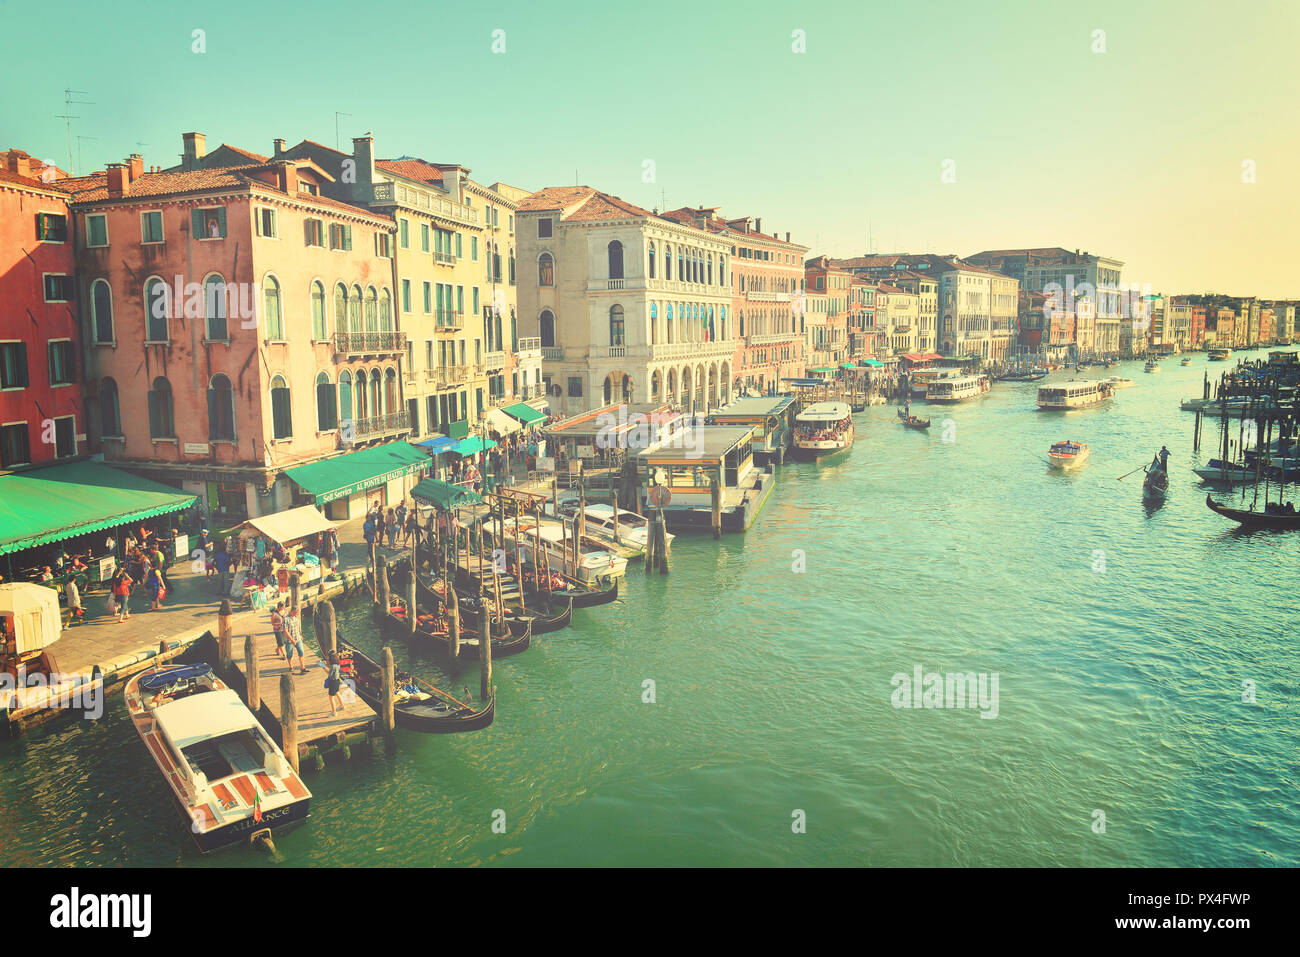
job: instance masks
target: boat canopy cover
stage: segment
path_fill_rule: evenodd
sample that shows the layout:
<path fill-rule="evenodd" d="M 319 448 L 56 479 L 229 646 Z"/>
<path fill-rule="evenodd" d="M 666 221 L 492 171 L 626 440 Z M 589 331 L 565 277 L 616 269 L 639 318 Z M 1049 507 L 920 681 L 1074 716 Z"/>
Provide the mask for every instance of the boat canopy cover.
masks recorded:
<path fill-rule="evenodd" d="M 466 505 L 474 505 L 483 502 L 482 497 L 470 489 L 448 483 L 440 480 L 430 478 L 422 481 L 412 489 L 411 496 L 416 500 L 426 502 L 443 509 L 448 509 Z"/>
<path fill-rule="evenodd" d="M 140 691 L 154 692 L 162 690 L 176 682 L 203 677 L 211 672 L 211 667 L 205 663 L 168 667 L 148 674 L 141 678 L 138 684 Z"/>
<path fill-rule="evenodd" d="M 796 388 L 809 388 L 820 387 L 826 384 L 826 380 L 815 378 L 785 377 L 781 380 L 787 382 Z"/>
<path fill-rule="evenodd" d="M 795 421 L 800 422 L 841 421 L 850 416 L 851 412 L 849 404 L 841 402 L 823 402 L 813 404 L 798 414 Z"/>
<path fill-rule="evenodd" d="M 153 713 L 158 725 L 178 752 L 200 741 L 209 740 L 259 726 L 255 718 L 235 691 L 227 688 L 192 695 L 160 705 Z"/>
<path fill-rule="evenodd" d="M 96 531 L 133 523 L 155 516 L 185 509 L 196 502 L 197 497 L 100 463 L 84 461 L 48 467 L 0 477 L 0 555 L 6 554 Z"/>
<path fill-rule="evenodd" d="M 299 541 L 315 534 L 328 531 L 335 527 L 335 523 L 330 521 L 314 506 L 308 505 L 247 520 L 242 525 L 283 545 Z"/>
<path fill-rule="evenodd" d="M 431 463 L 427 454 L 403 441 L 375 446 L 289 469 L 283 473 L 314 498 L 318 506 L 383 484 L 429 467 Z"/>
<path fill-rule="evenodd" d="M 545 421 L 547 415 L 525 403 L 520 403 L 504 407 L 503 412 L 517 419 L 526 426 L 538 422 Z"/>
<path fill-rule="evenodd" d="M 38 651 L 50 645 L 59 638 L 61 627 L 61 617 L 58 593 L 49 587 L 32 583 L 19 582 L 0 584 L 0 614 L 12 618 L 16 644 L 16 653 L 23 654 Z"/>

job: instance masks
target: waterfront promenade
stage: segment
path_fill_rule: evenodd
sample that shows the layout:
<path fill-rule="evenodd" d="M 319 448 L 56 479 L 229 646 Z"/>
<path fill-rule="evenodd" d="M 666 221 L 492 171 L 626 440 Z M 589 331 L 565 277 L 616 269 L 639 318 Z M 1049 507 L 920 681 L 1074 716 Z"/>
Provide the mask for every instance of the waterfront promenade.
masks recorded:
<path fill-rule="evenodd" d="M 126 676 L 159 653 L 160 643 L 165 642 L 169 653 L 183 649 L 209 631 L 216 635 L 221 601 L 216 578 L 194 573 L 188 561 L 178 560 L 167 570 L 171 586 L 160 610 L 150 612 L 148 598 L 141 589 L 131 596 L 131 618 L 120 622 L 108 611 L 108 592 L 99 588 L 82 596 L 86 614 L 81 624 L 65 629 L 48 650 L 54 656 L 58 671 L 69 688 L 90 678 L 96 664 L 109 682 Z M 338 525 L 340 559 L 336 577 L 324 582 L 324 597 L 341 593 L 344 584 L 365 578 L 367 567 L 366 548 L 361 531 L 364 518 L 359 517 Z M 271 635 L 269 610 L 249 610 L 232 601 L 231 626 L 235 656 L 242 656 L 242 635 Z M 319 588 L 314 584 L 303 590 L 300 601 L 314 600 Z M 382 548 L 379 555 L 390 561 L 405 550 Z M 37 706 L 38 698 L 28 697 L 23 702 L 28 708 Z M 312 629 L 304 629 L 310 641 Z"/>

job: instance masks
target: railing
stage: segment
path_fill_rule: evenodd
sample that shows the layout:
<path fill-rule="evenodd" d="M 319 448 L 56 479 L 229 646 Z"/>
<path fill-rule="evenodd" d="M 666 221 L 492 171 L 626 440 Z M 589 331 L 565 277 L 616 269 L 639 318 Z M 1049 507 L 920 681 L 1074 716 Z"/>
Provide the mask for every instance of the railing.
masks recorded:
<path fill-rule="evenodd" d="M 747 336 L 746 340 L 749 345 L 762 345 L 774 343 L 791 341 L 799 338 L 801 334 L 791 331 L 781 333 L 754 335 Z"/>
<path fill-rule="evenodd" d="M 354 434 L 358 437 L 364 438 L 409 429 L 409 419 L 406 410 L 387 414 L 354 420 Z"/>
<path fill-rule="evenodd" d="M 541 346 L 542 359 L 547 360 L 563 360 L 564 356 L 564 351 L 563 347 L 549 347 Z"/>
<path fill-rule="evenodd" d="M 488 351 L 484 356 L 483 364 L 486 369 L 494 369 L 503 367 L 505 364 L 505 352 L 502 350 Z"/>
<path fill-rule="evenodd" d="M 758 302 L 788 302 L 791 298 L 791 294 L 786 292 L 749 291 L 745 293 L 747 300 Z"/>
<path fill-rule="evenodd" d="M 402 332 L 384 331 L 382 332 L 335 332 L 334 337 L 334 349 L 336 353 L 355 354 L 377 354 L 403 352 L 406 347 L 407 335 Z"/>
<path fill-rule="evenodd" d="M 401 184 L 386 181 L 374 183 L 374 201 L 378 203 L 395 202 L 408 206 L 414 209 L 424 210 L 441 217 L 458 223 L 479 226 L 479 215 L 477 210 L 459 203 L 451 201 L 425 190 Z"/>
<path fill-rule="evenodd" d="M 673 359 L 691 357 L 720 356 L 733 353 L 736 348 L 736 342 L 729 341 L 699 342 L 691 341 L 667 344 L 658 344 L 650 346 L 651 358 L 656 360 L 663 359 Z"/>
<path fill-rule="evenodd" d="M 612 290 L 620 290 L 625 288 L 625 280 L 621 278 L 616 279 L 612 278 L 606 281 L 606 288 Z"/>
<path fill-rule="evenodd" d="M 516 349 L 516 353 L 521 355 L 530 352 L 536 352 L 541 350 L 541 342 L 540 337 L 527 337 L 518 339 Z"/>
<path fill-rule="evenodd" d="M 433 256 L 435 262 L 450 265 L 454 265 L 457 260 L 454 254 L 447 252 L 434 251 Z"/>
<path fill-rule="evenodd" d="M 462 365 L 440 367 L 436 372 L 439 388 L 445 388 L 465 382 L 469 374 L 469 367 Z"/>
<path fill-rule="evenodd" d="M 592 351 L 603 357 L 612 358 L 623 358 L 627 356 L 629 348 L 624 345 L 612 345 L 605 347 L 597 347 Z"/>
<path fill-rule="evenodd" d="M 439 328 L 458 329 L 464 326 L 464 314 L 463 310 L 453 310 L 439 309 L 436 314 L 436 325 Z"/>

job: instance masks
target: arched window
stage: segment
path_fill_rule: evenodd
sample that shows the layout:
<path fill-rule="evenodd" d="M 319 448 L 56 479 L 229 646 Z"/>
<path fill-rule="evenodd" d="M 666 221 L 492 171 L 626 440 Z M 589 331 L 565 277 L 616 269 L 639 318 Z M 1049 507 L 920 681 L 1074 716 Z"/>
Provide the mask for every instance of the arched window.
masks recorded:
<path fill-rule="evenodd" d="M 624 278 L 623 266 L 623 245 L 617 240 L 613 240 L 608 244 L 607 249 L 609 276 L 610 279 L 620 279 Z"/>
<path fill-rule="evenodd" d="M 706 341 L 712 342 L 716 340 L 714 322 L 714 309 L 709 305 L 707 317 Z"/>
<path fill-rule="evenodd" d="M 384 413 L 391 415 L 398 410 L 400 404 L 397 371 L 390 367 L 385 374 L 384 387 Z"/>
<path fill-rule="evenodd" d="M 228 309 L 229 303 L 226 284 L 220 274 L 213 274 L 204 281 L 204 304 L 206 321 L 205 336 L 208 340 L 220 341 L 229 339 L 228 318 Z"/>
<path fill-rule="evenodd" d="M 338 427 L 338 421 L 336 393 L 327 373 L 322 371 L 318 375 L 316 379 L 316 399 L 318 419 L 318 431 L 324 432 L 332 430 Z"/>
<path fill-rule="evenodd" d="M 664 279 L 671 280 L 673 276 L 672 247 L 665 243 L 664 252 Z"/>
<path fill-rule="evenodd" d="M 650 338 L 651 344 L 658 344 L 658 309 L 657 304 L 652 302 L 650 306 L 650 310 L 649 314 L 650 320 Z"/>
<path fill-rule="evenodd" d="M 381 331 L 393 331 L 392 318 L 391 297 L 389 292 L 386 288 L 380 291 L 379 300 L 379 322 Z"/>
<path fill-rule="evenodd" d="M 673 322 L 674 313 L 672 304 L 667 304 L 665 311 L 665 334 L 666 332 L 665 342 L 670 344 L 674 342 Z M 671 262 L 667 258 L 665 262 Z"/>
<path fill-rule="evenodd" d="M 170 313 L 170 289 L 160 280 L 155 278 L 147 281 L 145 289 L 146 323 L 146 342 L 168 342 L 168 317 Z"/>
<path fill-rule="evenodd" d="M 729 338 L 727 322 L 727 311 L 725 306 L 721 306 L 719 310 L 720 314 L 720 338 L 725 341 Z"/>
<path fill-rule="evenodd" d="M 680 281 L 689 281 L 689 276 L 685 267 L 686 263 L 685 251 L 679 246 L 677 261 L 678 276 Z"/>
<path fill-rule="evenodd" d="M 377 295 L 374 287 L 370 287 L 366 290 L 365 305 L 365 332 L 374 332 L 378 331 L 378 316 Z"/>
<path fill-rule="evenodd" d="M 539 317 L 541 346 L 546 347 L 554 347 L 555 343 L 555 321 L 553 313 L 549 310 L 544 310 Z"/>
<path fill-rule="evenodd" d="M 209 384 L 207 397 L 208 401 L 209 441 L 235 441 L 234 400 L 230 379 L 223 374 L 215 374 Z"/>
<path fill-rule="evenodd" d="M 276 375 L 271 381 L 270 389 L 272 420 L 272 438 L 277 439 L 286 439 L 292 437 L 292 429 L 290 391 L 286 379 L 280 375 Z"/>
<path fill-rule="evenodd" d="M 554 286 L 554 263 L 552 255 L 544 251 L 538 258 L 538 286 Z"/>
<path fill-rule="evenodd" d="M 94 340 L 98 343 L 113 343 L 115 334 L 113 318 L 111 288 L 105 279 L 97 279 L 92 283 L 91 294 Z"/>
<path fill-rule="evenodd" d="M 99 395 L 99 401 L 101 417 L 101 435 L 105 437 L 116 437 L 121 436 L 121 422 L 119 398 L 117 385 L 114 379 L 107 376 L 101 383 Z"/>
<path fill-rule="evenodd" d="M 725 261 L 725 256 L 719 256 L 719 286 L 726 286 Z"/>
<path fill-rule="evenodd" d="M 365 370 L 358 370 L 355 382 L 355 419 L 365 419 L 370 415 L 368 399 L 367 380 Z"/>
<path fill-rule="evenodd" d="M 373 418 L 382 415 L 387 411 L 382 404 L 383 395 L 382 390 L 381 373 L 380 369 L 373 369 L 370 374 L 369 380 L 370 388 L 368 411 L 369 416 Z"/>
<path fill-rule="evenodd" d="M 352 378 L 350 372 L 344 370 L 339 373 L 338 388 L 338 405 L 340 416 L 340 421 L 344 423 L 350 423 L 353 417 L 353 405 Z"/>
<path fill-rule="evenodd" d="M 160 377 L 155 379 L 148 395 L 148 405 L 151 437 L 157 439 L 170 439 L 175 437 L 172 390 L 167 379 Z"/>
<path fill-rule="evenodd" d="M 345 333 L 349 332 L 348 301 L 346 287 L 340 283 L 335 287 L 335 327 L 337 332 Z"/>
<path fill-rule="evenodd" d="M 510 284 L 512 285 L 516 284 L 516 260 L 513 248 L 509 250 L 508 267 L 508 279 Z"/>
<path fill-rule="evenodd" d="M 284 340 L 284 332 L 279 283 L 271 276 L 267 276 L 264 281 L 264 318 L 267 340 Z"/>
<path fill-rule="evenodd" d="M 355 284 L 350 290 L 348 302 L 349 312 L 349 322 L 350 332 L 354 334 L 360 333 L 365 330 L 363 318 L 363 304 L 361 288 Z"/>
<path fill-rule="evenodd" d="M 709 254 L 707 262 L 706 282 L 711 285 L 713 281 L 713 258 L 712 254 Z"/>
<path fill-rule="evenodd" d="M 327 339 L 326 296 L 324 286 L 318 281 L 313 281 L 311 288 L 312 336 L 314 340 L 320 341 Z"/>
<path fill-rule="evenodd" d="M 648 278 L 655 278 L 655 245 L 652 241 L 648 247 Z"/>
<path fill-rule="evenodd" d="M 623 306 L 616 304 L 610 308 L 609 317 L 610 339 L 610 346 L 621 346 L 625 344 L 624 339 L 625 323 Z"/>

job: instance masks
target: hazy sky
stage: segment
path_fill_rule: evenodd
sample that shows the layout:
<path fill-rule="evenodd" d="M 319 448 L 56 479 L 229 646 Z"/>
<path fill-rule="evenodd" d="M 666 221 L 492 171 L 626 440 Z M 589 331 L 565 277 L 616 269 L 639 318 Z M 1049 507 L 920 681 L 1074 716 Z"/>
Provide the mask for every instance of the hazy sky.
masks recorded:
<path fill-rule="evenodd" d="M 536 188 L 580 181 L 645 206 L 717 205 L 728 216 L 753 215 L 819 252 L 851 256 L 874 250 L 969 254 L 987 248 L 1060 244 L 1123 259 L 1125 279 L 1165 292 L 1212 291 L 1300 298 L 1300 69 L 1295 65 L 1300 3 L 965 2 L 679 3 L 472 3 L 109 3 L 2 4 L 0 148 L 18 147 L 67 167 L 64 87 L 87 91 L 73 121 L 72 162 L 82 172 L 140 151 L 149 165 L 175 164 L 185 130 L 206 133 L 209 149 L 225 142 L 268 154 L 274 137 L 334 144 L 336 110 L 343 139 L 373 130 L 379 156 L 413 155 L 470 166 L 476 179 Z M 195 29 L 205 30 L 206 53 L 193 52 Z M 1242 182 L 1246 160 L 1253 161 L 1256 183 Z M 803 31 L 806 53 L 793 52 L 795 30 Z M 504 53 L 492 52 L 496 30 L 504 31 Z M 941 180 L 948 159 L 956 182 Z"/>

